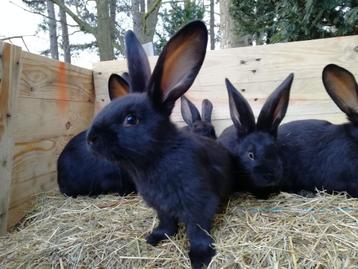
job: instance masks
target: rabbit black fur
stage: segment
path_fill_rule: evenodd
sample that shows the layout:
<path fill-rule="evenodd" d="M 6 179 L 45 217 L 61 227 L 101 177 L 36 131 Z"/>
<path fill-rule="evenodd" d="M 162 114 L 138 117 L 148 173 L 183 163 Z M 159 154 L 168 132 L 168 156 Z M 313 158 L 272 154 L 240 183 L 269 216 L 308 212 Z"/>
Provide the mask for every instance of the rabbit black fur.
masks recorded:
<path fill-rule="evenodd" d="M 70 140 L 60 155 L 57 162 L 58 178 L 58 183 L 60 191 L 64 194 L 74 197 L 82 195 L 96 196 L 100 194 L 117 193 L 120 195 L 125 195 L 136 191 L 135 185 L 126 172 L 118 166 L 106 160 L 100 158 L 89 151 L 86 139 L 86 131 L 83 131 Z M 129 87 L 126 80 L 116 74 L 112 74 L 109 80 L 109 95 L 111 99 L 127 93 Z M 117 86 L 122 84 L 122 88 Z"/>
<path fill-rule="evenodd" d="M 133 32 L 128 31 L 126 35 L 126 44 L 129 73 L 131 84 L 146 89 L 146 93 L 138 94 L 131 94 L 113 101 L 98 114 L 87 134 L 87 140 L 92 150 L 108 159 L 121 165 L 132 175 L 138 190 L 147 204 L 156 210 L 159 220 L 159 224 L 147 238 L 147 242 L 154 245 L 176 233 L 178 222 L 184 222 L 190 243 L 190 250 L 189 255 L 193 268 L 199 268 L 208 264 L 215 253 L 212 245 L 213 239 L 206 233 L 210 231 L 213 218 L 219 207 L 219 203 L 227 198 L 232 189 L 232 179 L 230 172 L 230 159 L 227 151 L 213 140 L 188 133 L 179 131 L 169 118 L 176 100 L 182 96 L 190 87 L 199 71 L 205 56 L 208 34 L 204 23 L 197 20 L 185 26 L 175 35 L 169 41 L 160 55 L 152 75 L 149 70 L 137 70 L 146 56 L 138 52 L 140 45 Z"/>
<path fill-rule="evenodd" d="M 340 109 L 346 114 L 350 122 L 344 124 L 336 125 L 326 121 L 320 120 L 305 120 L 295 121 L 282 125 L 279 131 L 278 140 L 281 146 L 282 157 L 285 162 L 285 168 L 284 179 L 281 183 L 281 189 L 285 191 L 298 193 L 303 190 L 312 192 L 316 189 L 324 189 L 330 192 L 334 192 L 345 191 L 353 197 L 358 197 L 358 85 L 353 75 L 347 70 L 331 63 L 324 68 L 322 76 L 323 82 L 327 92 Z"/>
<path fill-rule="evenodd" d="M 214 126 L 212 125 L 211 118 L 213 107 L 212 103 L 207 99 L 202 100 L 202 117 L 194 104 L 186 97 L 182 95 L 181 100 L 181 113 L 184 120 L 188 126 L 182 127 L 182 130 L 192 132 L 196 134 L 214 139 L 217 139 Z"/>
<path fill-rule="evenodd" d="M 259 198 L 267 198 L 271 192 L 279 192 L 279 182 L 281 181 L 283 172 L 283 165 L 280 154 L 280 150 L 276 140 L 278 126 L 283 119 L 287 110 L 290 90 L 293 79 L 293 74 L 290 74 L 286 79 L 267 99 L 260 113 L 256 124 L 254 115 L 250 106 L 244 97 L 234 87 L 227 79 L 226 84 L 229 96 L 229 102 L 231 118 L 234 124 L 223 131 L 217 141 L 229 150 L 235 162 L 235 172 L 238 178 L 236 188 L 241 191 L 247 191 L 252 193 Z"/>

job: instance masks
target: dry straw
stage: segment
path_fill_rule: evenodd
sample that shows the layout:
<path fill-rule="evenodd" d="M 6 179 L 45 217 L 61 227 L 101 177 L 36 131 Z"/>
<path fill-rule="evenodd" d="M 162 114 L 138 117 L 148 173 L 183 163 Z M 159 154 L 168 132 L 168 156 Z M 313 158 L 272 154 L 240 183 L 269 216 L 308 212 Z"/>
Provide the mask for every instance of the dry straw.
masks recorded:
<path fill-rule="evenodd" d="M 136 196 L 122 198 L 115 196 L 103 196 L 96 198 L 66 198 L 58 194 L 47 194 L 39 197 L 36 208 L 15 231 L 0 239 L 0 268 L 183 268 L 189 268 L 190 264 L 187 256 L 188 244 L 182 228 L 177 236 L 164 242 L 157 247 L 153 247 L 145 243 L 145 237 L 155 225 L 157 221 L 154 212 L 150 209 Z M 249 196 L 243 195 L 232 199 L 222 214 L 217 216 L 212 233 L 216 243 L 217 253 L 209 268 L 358 268 L 358 199 L 349 199 L 343 194 L 331 196 L 321 192 L 315 198 L 307 198 L 284 193 L 266 200 L 257 200 Z"/>

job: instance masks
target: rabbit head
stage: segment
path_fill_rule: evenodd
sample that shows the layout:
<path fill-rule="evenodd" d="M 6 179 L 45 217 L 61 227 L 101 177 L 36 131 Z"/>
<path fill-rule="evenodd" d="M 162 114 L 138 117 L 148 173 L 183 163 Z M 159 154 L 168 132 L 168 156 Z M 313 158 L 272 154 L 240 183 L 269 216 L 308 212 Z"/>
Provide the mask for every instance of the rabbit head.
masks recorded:
<path fill-rule="evenodd" d="M 232 151 L 234 155 L 237 159 L 245 181 L 249 189 L 259 190 L 267 188 L 275 189 L 278 185 L 282 177 L 283 171 L 283 165 L 280 156 L 278 144 L 276 142 L 277 130 L 280 123 L 283 119 L 287 110 L 290 90 L 293 79 L 293 74 L 290 74 L 284 81 L 267 99 L 258 117 L 257 123 L 255 123 L 255 118 L 251 108 L 247 101 L 234 87 L 229 80 L 225 80 L 229 97 L 230 114 L 236 130 L 237 136 L 237 142 L 235 147 Z"/>
<path fill-rule="evenodd" d="M 144 165 L 147 161 L 151 162 L 165 147 L 165 141 L 171 137 L 177 130 L 169 118 L 177 99 L 181 97 L 191 86 L 202 65 L 205 56 L 207 41 L 207 30 L 204 23 L 199 21 L 195 21 L 186 25 L 175 35 L 169 41 L 162 51 L 152 74 L 151 74 L 148 60 L 142 47 L 135 35 L 132 31 L 128 31 L 125 37 L 130 85 L 132 93 L 114 100 L 97 115 L 87 133 L 87 141 L 91 149 L 109 160 L 123 162 L 140 164 Z"/>
<path fill-rule="evenodd" d="M 211 138 L 216 139 L 216 135 L 214 127 L 211 122 L 211 118 L 213 107 L 212 103 L 207 99 L 202 100 L 202 113 L 201 117 L 198 110 L 194 104 L 186 97 L 182 95 L 181 100 L 181 113 L 184 120 L 188 126 L 187 130 L 200 135 Z"/>

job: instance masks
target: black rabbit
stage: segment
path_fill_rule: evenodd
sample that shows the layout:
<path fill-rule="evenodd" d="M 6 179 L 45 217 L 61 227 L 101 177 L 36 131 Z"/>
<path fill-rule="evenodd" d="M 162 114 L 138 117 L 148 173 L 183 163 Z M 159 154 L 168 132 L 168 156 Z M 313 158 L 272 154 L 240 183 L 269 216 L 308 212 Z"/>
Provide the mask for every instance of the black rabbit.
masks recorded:
<path fill-rule="evenodd" d="M 283 119 L 287 110 L 289 99 L 289 94 L 293 79 L 293 74 L 290 74 L 282 83 L 267 99 L 258 117 L 257 123 L 255 123 L 255 117 L 249 104 L 243 96 L 234 87 L 229 80 L 226 80 L 226 85 L 229 97 L 230 114 L 234 125 L 227 127 L 219 137 L 217 141 L 229 150 L 235 161 L 235 174 L 239 177 L 237 189 L 241 191 L 247 191 L 252 193 L 259 198 L 267 198 L 270 193 L 274 193 L 279 191 L 279 184 L 282 180 L 283 168 L 283 163 L 281 159 L 280 150 L 276 140 L 278 126 Z"/>
<path fill-rule="evenodd" d="M 341 191 L 345 191 L 353 197 L 358 197 L 358 85 L 353 75 L 348 71 L 343 68 L 333 64 L 325 66 L 322 76 L 324 85 L 329 95 L 337 105 L 347 116 L 350 122 L 339 125 L 335 125 L 329 122 L 321 120 L 301 120 L 283 124 L 279 130 L 278 140 L 281 146 L 282 156 L 285 168 L 284 179 L 281 184 L 281 189 L 285 191 L 300 193 L 300 191 L 315 191 L 315 189 L 324 189 L 330 192 Z"/>
<path fill-rule="evenodd" d="M 159 224 L 146 239 L 148 243 L 155 245 L 169 236 L 176 234 L 178 222 L 184 222 L 190 243 L 190 250 L 189 255 L 193 268 L 199 268 L 208 264 L 215 253 L 212 244 L 213 240 L 209 234 L 213 218 L 219 207 L 219 203 L 227 198 L 232 189 L 232 178 L 230 174 L 230 159 L 227 151 L 213 140 L 186 132 L 179 131 L 169 118 L 176 100 L 182 96 L 191 86 L 200 69 L 205 56 L 208 34 L 204 23 L 200 21 L 194 21 L 185 26 L 170 39 L 160 55 L 152 75 L 146 71 L 135 72 L 145 56 L 137 52 L 140 44 L 132 31 L 128 31 L 125 38 L 127 51 L 128 66 L 131 83 L 146 89 L 146 93 L 138 94 L 131 94 L 113 101 L 98 114 L 87 134 L 87 140 L 91 149 L 109 160 L 119 164 L 131 174 L 139 192 L 148 205 L 156 210 L 159 220 Z"/>
<path fill-rule="evenodd" d="M 57 163 L 58 177 L 58 183 L 60 191 L 64 194 L 74 197 L 82 195 L 96 196 L 100 194 L 117 193 L 121 195 L 125 195 L 136 191 L 135 185 L 128 175 L 124 170 L 108 161 L 97 157 L 89 150 L 86 140 L 86 131 L 83 131 L 70 140 L 60 155 Z M 127 94 L 129 87 L 128 82 L 119 75 L 111 74 L 109 81 L 109 95 L 112 100 L 120 95 Z"/>
<path fill-rule="evenodd" d="M 181 113 L 184 120 L 188 126 L 183 127 L 182 130 L 192 132 L 196 134 L 215 139 L 217 138 L 214 127 L 211 122 L 211 118 L 213 107 L 212 103 L 207 99 L 202 100 L 202 117 L 194 104 L 186 97 L 182 95 L 181 100 Z"/>

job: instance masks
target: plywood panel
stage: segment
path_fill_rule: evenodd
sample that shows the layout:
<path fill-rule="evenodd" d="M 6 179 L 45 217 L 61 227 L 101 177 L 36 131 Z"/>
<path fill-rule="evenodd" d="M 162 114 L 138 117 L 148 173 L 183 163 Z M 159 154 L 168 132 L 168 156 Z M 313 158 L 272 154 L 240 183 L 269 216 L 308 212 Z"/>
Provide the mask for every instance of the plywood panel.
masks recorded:
<path fill-rule="evenodd" d="M 52 100 L 28 98 L 19 97 L 17 100 L 17 110 L 15 130 L 15 141 L 18 142 L 27 141 L 31 139 L 38 139 L 52 137 L 62 135 L 67 135 L 76 134 L 87 128 L 91 121 L 94 107 L 93 103 L 89 102 L 63 101 L 65 108 L 63 111 L 58 106 L 58 100 Z"/>
<path fill-rule="evenodd" d="M 213 119 L 219 121 L 229 119 L 229 111 L 224 78 L 229 78 L 234 84 L 242 93 L 249 101 L 257 115 L 267 97 L 287 76 L 291 72 L 295 72 L 295 78 L 291 92 L 291 98 L 286 120 L 313 118 L 331 120 L 335 122 L 345 122 L 345 116 L 334 104 L 329 97 L 323 87 L 321 76 L 323 67 L 330 63 L 336 63 L 348 69 L 358 77 L 358 52 L 356 48 L 358 44 L 358 36 L 343 37 L 296 42 L 276 44 L 263 46 L 237 48 L 213 51 L 208 51 L 201 71 L 187 95 L 196 105 L 200 105 L 202 98 L 209 98 L 214 103 Z M 107 96 L 107 80 L 111 73 L 121 73 L 128 70 L 124 59 L 117 61 L 109 61 L 97 63 L 93 66 L 97 97 L 96 102 L 96 110 L 100 110 L 108 101 Z M 172 116 L 173 121 L 182 121 L 178 101 Z M 157 57 L 149 57 L 152 69 L 156 61 Z M 220 130 L 225 126 L 221 124 L 215 127 Z M 223 121 L 229 123 L 231 121 Z"/>
<path fill-rule="evenodd" d="M 13 198 L 10 203 L 9 210 L 8 228 L 10 228 L 18 223 L 32 208 L 34 204 L 34 199 L 36 194 L 50 190 L 56 188 L 57 184 L 56 183 L 57 177 L 55 171 L 48 173 L 31 179 L 12 186 L 11 190 L 11 194 Z"/>
<path fill-rule="evenodd" d="M 20 63 L 21 48 L 0 42 L 0 235 L 5 232 L 8 218 L 8 207 L 10 198 L 9 194 L 12 176 L 12 157 L 14 145 L 13 134 L 14 122 L 14 118 L 16 102 L 17 86 L 19 77 L 21 70 L 21 61 Z"/>
<path fill-rule="evenodd" d="M 57 160 L 63 148 L 72 137 L 72 136 L 64 136 L 45 138 L 40 139 L 21 142 L 15 144 L 13 167 L 13 180 L 12 184 L 14 185 L 36 177 L 56 171 L 56 161 L 53 159 Z"/>
<path fill-rule="evenodd" d="M 6 226 L 10 227 L 23 217 L 32 205 L 34 195 L 41 192 L 57 188 L 56 177 L 57 179 L 56 166 L 58 156 L 69 139 L 74 135 L 87 128 L 92 119 L 94 110 L 94 91 L 92 75 L 92 71 L 56 61 L 40 56 L 24 52 L 21 56 L 24 66 L 21 74 L 16 102 L 16 110 L 14 121 L 13 135 L 15 146 L 13 154 L 12 177 L 10 192 L 10 202 L 9 219 Z"/>
<path fill-rule="evenodd" d="M 43 99 L 51 99 L 73 101 L 94 102 L 92 75 L 92 71 L 87 69 L 82 68 L 54 60 L 44 57 L 40 57 L 34 54 L 23 52 L 22 55 L 23 67 L 19 89 L 19 97 L 25 97 Z"/>

